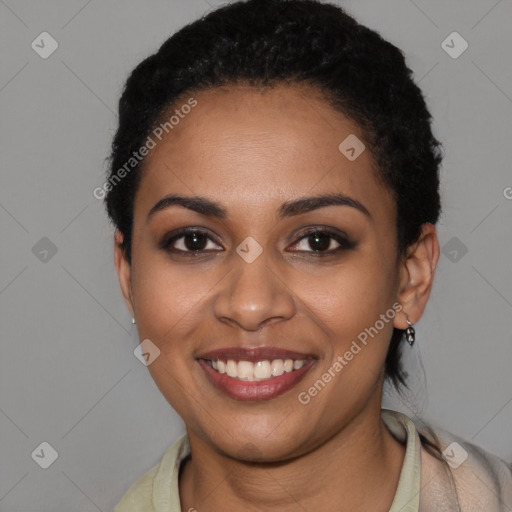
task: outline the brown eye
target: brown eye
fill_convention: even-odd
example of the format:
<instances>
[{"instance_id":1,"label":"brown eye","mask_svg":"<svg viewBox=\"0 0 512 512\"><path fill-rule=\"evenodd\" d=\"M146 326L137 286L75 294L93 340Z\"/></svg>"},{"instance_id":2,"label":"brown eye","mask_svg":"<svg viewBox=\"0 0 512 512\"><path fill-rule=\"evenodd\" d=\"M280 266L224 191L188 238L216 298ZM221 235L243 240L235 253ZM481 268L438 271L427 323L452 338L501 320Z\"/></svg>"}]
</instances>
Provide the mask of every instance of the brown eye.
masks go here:
<instances>
[{"instance_id":1,"label":"brown eye","mask_svg":"<svg viewBox=\"0 0 512 512\"><path fill-rule=\"evenodd\" d=\"M166 237L161 244L161 248L176 253L189 253L210 252L219 248L219 247L208 234L207 232L195 229L184 229L179 231L170 237Z\"/></svg>"},{"instance_id":2,"label":"brown eye","mask_svg":"<svg viewBox=\"0 0 512 512\"><path fill-rule=\"evenodd\" d=\"M307 236L306 240L310 247L315 251L327 251L328 249L332 249L331 244L332 246L333 239L330 235L323 232L317 232Z\"/></svg>"},{"instance_id":3,"label":"brown eye","mask_svg":"<svg viewBox=\"0 0 512 512\"><path fill-rule=\"evenodd\" d=\"M203 250L207 247L208 237L201 233L193 232L180 237L183 239L183 246L188 250L192 251Z\"/></svg>"},{"instance_id":4,"label":"brown eye","mask_svg":"<svg viewBox=\"0 0 512 512\"><path fill-rule=\"evenodd\" d=\"M327 230L315 229L304 234L294 245L299 252L305 252L320 256L333 254L343 250L353 249L356 245L348 239L348 237L336 232Z\"/></svg>"}]
</instances>

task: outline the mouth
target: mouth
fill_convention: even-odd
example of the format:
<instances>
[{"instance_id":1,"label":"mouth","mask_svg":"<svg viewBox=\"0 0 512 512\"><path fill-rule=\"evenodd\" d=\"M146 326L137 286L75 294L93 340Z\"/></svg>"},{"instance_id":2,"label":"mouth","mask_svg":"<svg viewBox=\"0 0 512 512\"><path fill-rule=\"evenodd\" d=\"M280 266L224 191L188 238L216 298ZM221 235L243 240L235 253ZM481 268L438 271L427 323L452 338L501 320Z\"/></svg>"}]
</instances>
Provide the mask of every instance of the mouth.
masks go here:
<instances>
[{"instance_id":1,"label":"mouth","mask_svg":"<svg viewBox=\"0 0 512 512\"><path fill-rule=\"evenodd\" d=\"M285 373L290 373L298 370L306 364L308 360L279 359L258 361L254 363L250 361L236 361L232 359L225 361L218 359L216 360L204 360L208 365L220 374L225 374L231 378L243 381L254 382L268 381Z\"/></svg>"},{"instance_id":2,"label":"mouth","mask_svg":"<svg viewBox=\"0 0 512 512\"><path fill-rule=\"evenodd\" d=\"M249 401L269 400L281 395L295 386L311 368L318 359L310 354L287 351L273 347L261 347L254 349L245 349L237 348L223 349L203 354L196 359L212 384L219 390L233 399Z\"/></svg>"}]
</instances>

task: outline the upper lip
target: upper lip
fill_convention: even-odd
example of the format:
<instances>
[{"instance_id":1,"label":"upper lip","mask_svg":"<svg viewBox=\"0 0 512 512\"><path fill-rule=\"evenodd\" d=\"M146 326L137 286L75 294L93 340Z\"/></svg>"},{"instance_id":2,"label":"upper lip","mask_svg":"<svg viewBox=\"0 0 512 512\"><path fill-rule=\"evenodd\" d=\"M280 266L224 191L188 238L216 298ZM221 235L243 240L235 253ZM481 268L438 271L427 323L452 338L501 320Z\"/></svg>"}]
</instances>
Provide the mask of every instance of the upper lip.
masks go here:
<instances>
[{"instance_id":1,"label":"upper lip","mask_svg":"<svg viewBox=\"0 0 512 512\"><path fill-rule=\"evenodd\" d=\"M278 347L265 346L261 347L250 348L234 347L223 348L202 353L196 358L215 361L218 359L223 360L233 359L231 360L256 362L265 360L282 359L304 360L316 358L313 354L287 350Z\"/></svg>"}]
</instances>

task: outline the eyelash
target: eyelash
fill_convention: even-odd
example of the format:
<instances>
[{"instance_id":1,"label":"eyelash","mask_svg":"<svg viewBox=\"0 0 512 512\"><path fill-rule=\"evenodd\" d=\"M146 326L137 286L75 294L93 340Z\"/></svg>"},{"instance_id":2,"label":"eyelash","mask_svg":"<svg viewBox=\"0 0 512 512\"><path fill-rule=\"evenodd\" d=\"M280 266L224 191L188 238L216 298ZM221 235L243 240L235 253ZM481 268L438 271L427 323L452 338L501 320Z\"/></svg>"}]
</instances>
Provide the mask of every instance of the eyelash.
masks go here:
<instances>
[{"instance_id":1,"label":"eyelash","mask_svg":"<svg viewBox=\"0 0 512 512\"><path fill-rule=\"evenodd\" d=\"M292 245L296 245L310 236L316 234L326 235L338 243L340 247L326 251L298 251L307 253L314 257L325 257L334 255L343 250L351 250L355 248L357 244L353 242L345 235L329 229L324 229L316 227L303 233ZM159 245L161 249L178 255L182 255L186 257L195 257L206 252L210 252L210 250L199 250L195 251L178 249L172 248L172 245L188 235L197 234L202 236L206 236L208 240L220 245L215 239L208 234L208 232L197 228L182 228L172 234L172 236L166 236Z\"/></svg>"}]
</instances>

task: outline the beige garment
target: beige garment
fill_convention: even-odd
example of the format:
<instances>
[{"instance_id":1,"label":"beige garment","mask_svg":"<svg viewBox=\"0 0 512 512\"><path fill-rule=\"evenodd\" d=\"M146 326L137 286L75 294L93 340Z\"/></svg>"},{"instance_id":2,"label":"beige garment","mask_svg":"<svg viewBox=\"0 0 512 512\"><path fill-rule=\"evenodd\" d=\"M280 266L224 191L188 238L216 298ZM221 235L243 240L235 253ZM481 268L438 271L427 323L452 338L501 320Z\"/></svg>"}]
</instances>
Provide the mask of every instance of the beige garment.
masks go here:
<instances>
[{"instance_id":1,"label":"beige garment","mask_svg":"<svg viewBox=\"0 0 512 512\"><path fill-rule=\"evenodd\" d=\"M389 512L512 512L512 467L499 458L458 437L443 431L435 430L446 459L450 461L450 465L431 456L421 444L418 431L412 420L400 412L382 409L382 419L392 434L406 445L406 452L395 496ZM113 512L181 512L179 494L178 479L180 464L190 453L190 446L186 434L172 444L163 456L160 462L131 486L116 507Z\"/></svg>"}]
</instances>

